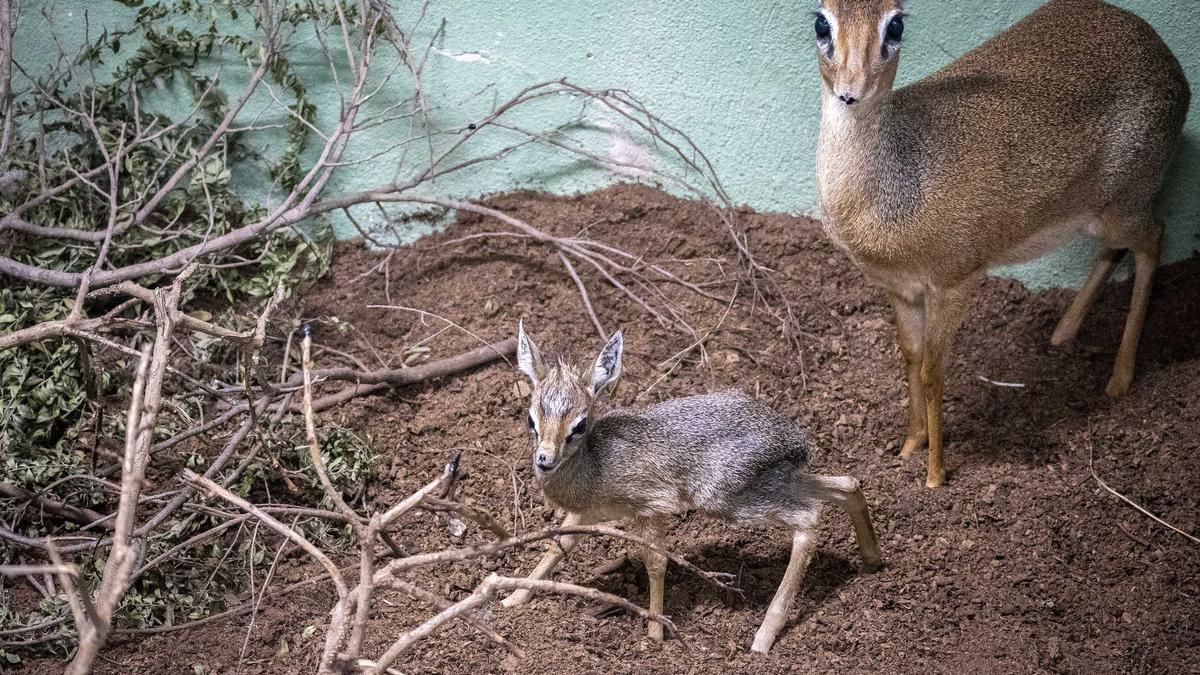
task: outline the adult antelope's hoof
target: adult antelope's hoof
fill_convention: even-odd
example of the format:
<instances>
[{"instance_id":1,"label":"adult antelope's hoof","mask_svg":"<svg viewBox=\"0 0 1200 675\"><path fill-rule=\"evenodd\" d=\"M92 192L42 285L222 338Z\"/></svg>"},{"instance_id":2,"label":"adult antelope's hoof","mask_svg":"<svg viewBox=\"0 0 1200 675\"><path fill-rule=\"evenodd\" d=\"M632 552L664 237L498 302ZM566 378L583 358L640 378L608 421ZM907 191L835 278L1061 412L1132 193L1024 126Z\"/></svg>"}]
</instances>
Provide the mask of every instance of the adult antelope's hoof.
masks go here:
<instances>
[{"instance_id":1,"label":"adult antelope's hoof","mask_svg":"<svg viewBox=\"0 0 1200 675\"><path fill-rule=\"evenodd\" d=\"M1131 386L1133 377L1132 373L1127 374L1119 373L1114 373L1110 379L1106 388L1106 392L1109 397L1117 398L1127 393Z\"/></svg>"},{"instance_id":2,"label":"adult antelope's hoof","mask_svg":"<svg viewBox=\"0 0 1200 675\"><path fill-rule=\"evenodd\" d=\"M927 436L917 436L906 439L899 454L901 458L906 459L910 457L916 452L923 449L926 445L928 441Z\"/></svg>"},{"instance_id":3,"label":"adult antelope's hoof","mask_svg":"<svg viewBox=\"0 0 1200 675\"><path fill-rule=\"evenodd\" d=\"M1050 342L1053 347L1061 347L1073 341L1075 338L1079 328L1077 324L1072 323L1064 321L1058 325L1052 335Z\"/></svg>"}]
</instances>

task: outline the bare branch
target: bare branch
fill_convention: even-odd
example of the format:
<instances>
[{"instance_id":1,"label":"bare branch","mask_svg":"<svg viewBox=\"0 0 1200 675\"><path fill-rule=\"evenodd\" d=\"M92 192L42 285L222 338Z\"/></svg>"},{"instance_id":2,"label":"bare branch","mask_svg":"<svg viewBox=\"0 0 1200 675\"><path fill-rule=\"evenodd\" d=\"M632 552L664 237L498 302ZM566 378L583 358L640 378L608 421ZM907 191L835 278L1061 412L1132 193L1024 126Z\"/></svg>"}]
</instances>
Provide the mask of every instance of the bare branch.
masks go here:
<instances>
[{"instance_id":1,"label":"bare branch","mask_svg":"<svg viewBox=\"0 0 1200 675\"><path fill-rule=\"evenodd\" d=\"M263 45L264 53L258 68L253 71L248 82L234 105L230 106L225 115L202 146L194 152L190 158L179 165L174 173L144 205L136 213L132 222L139 224L145 221L167 195L202 161L206 159L215 146L224 138L232 123L250 99L261 82L275 56L273 43L268 40Z\"/></svg>"},{"instance_id":2,"label":"bare branch","mask_svg":"<svg viewBox=\"0 0 1200 675\"><path fill-rule=\"evenodd\" d=\"M3 120L0 130L0 163L7 155L12 131L13 115L9 113L12 101L12 85L13 39L15 30L14 17L12 9L12 0L0 0L0 116Z\"/></svg>"},{"instance_id":3,"label":"bare branch","mask_svg":"<svg viewBox=\"0 0 1200 675\"><path fill-rule=\"evenodd\" d=\"M127 587L129 576L137 556L130 539L142 483L149 457L149 438L153 431L169 342L169 329L160 332L161 339L143 349L139 362L126 423L126 439L119 504L113 538L113 545L106 563L97 597L95 615L91 620L79 624L79 647L66 672L80 675L90 672L94 661L106 639L113 614ZM158 366L157 378L152 375L152 362ZM149 428L144 427L144 417L148 419ZM145 453L141 451L145 439Z\"/></svg>"},{"instance_id":4,"label":"bare branch","mask_svg":"<svg viewBox=\"0 0 1200 675\"><path fill-rule=\"evenodd\" d=\"M75 586L75 581L80 578L78 569L71 565L65 565L56 548L51 543L47 549L48 555L56 567L68 569L68 573L60 574L60 580L76 623L77 631L81 636L87 631L94 631L102 622L94 605L87 594L79 591Z\"/></svg>"},{"instance_id":5,"label":"bare branch","mask_svg":"<svg viewBox=\"0 0 1200 675\"><path fill-rule=\"evenodd\" d=\"M41 510L45 512L85 527L95 526L108 530L114 529L112 525L107 522L107 517L91 509L71 505L29 491L17 486L5 483L0 483L0 497L25 501L37 506Z\"/></svg>"},{"instance_id":6,"label":"bare branch","mask_svg":"<svg viewBox=\"0 0 1200 675\"><path fill-rule=\"evenodd\" d=\"M369 528L365 531L371 536L365 536L361 518L343 499L340 490L333 485L322 457L316 431L315 415L313 409L311 370L311 334L307 325L302 328L302 365L303 393L302 403L310 460L321 484L326 496L335 506L354 526L356 530L364 541L364 549L369 549L373 543L375 528Z\"/></svg>"},{"instance_id":7,"label":"bare branch","mask_svg":"<svg viewBox=\"0 0 1200 675\"><path fill-rule=\"evenodd\" d=\"M182 481L210 498L219 498L257 518L273 530L296 544L320 563L332 579L341 597L346 595L346 587L340 571L325 554L302 535L280 522L261 508L249 502L210 480L188 469L184 469L181 474Z\"/></svg>"},{"instance_id":8,"label":"bare branch","mask_svg":"<svg viewBox=\"0 0 1200 675\"><path fill-rule=\"evenodd\" d=\"M381 369L367 371L348 368L313 369L310 374L313 381L330 380L356 382L355 386L349 387L337 393L314 401L312 410L319 412L342 403L355 397L374 393L388 387L398 387L446 377L487 364L499 358L507 358L516 352L516 338L510 338L468 351L453 357L430 362L409 368ZM295 373L279 386L279 390L292 390L303 385L303 373ZM233 409L240 411L248 410L248 404L242 403ZM299 405L293 405L292 411L302 413L304 409Z\"/></svg>"},{"instance_id":9,"label":"bare branch","mask_svg":"<svg viewBox=\"0 0 1200 675\"><path fill-rule=\"evenodd\" d=\"M575 595L616 605L645 619L661 623L670 635L677 635L677 630L669 618L646 610L620 597L590 588L561 582L510 578L490 574L470 596L445 609L418 627L401 635L388 649L385 653L366 669L366 673L374 675L384 672L403 653L418 641L432 634L448 621L462 616L477 607L494 599L497 592L503 590L525 589L542 592Z\"/></svg>"},{"instance_id":10,"label":"bare branch","mask_svg":"<svg viewBox=\"0 0 1200 675\"><path fill-rule=\"evenodd\" d=\"M445 610L451 607L453 603L413 584L397 579L391 579L387 585L391 588L402 591L411 597L435 606L441 610ZM519 658L525 658L525 652L516 645L497 633L481 620L470 613L464 613L460 618L469 625L483 633L491 640Z\"/></svg>"}]
</instances>

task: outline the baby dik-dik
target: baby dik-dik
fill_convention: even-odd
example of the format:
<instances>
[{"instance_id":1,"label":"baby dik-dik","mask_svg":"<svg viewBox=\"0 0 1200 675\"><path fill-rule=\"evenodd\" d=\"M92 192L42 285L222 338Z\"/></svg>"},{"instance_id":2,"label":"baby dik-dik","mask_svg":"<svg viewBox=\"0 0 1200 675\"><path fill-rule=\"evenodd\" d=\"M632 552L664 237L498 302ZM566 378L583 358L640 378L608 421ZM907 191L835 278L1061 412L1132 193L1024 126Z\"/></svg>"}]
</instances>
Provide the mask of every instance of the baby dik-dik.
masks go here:
<instances>
[{"instance_id":1,"label":"baby dik-dik","mask_svg":"<svg viewBox=\"0 0 1200 675\"><path fill-rule=\"evenodd\" d=\"M662 549L668 517L694 509L734 523L774 522L793 530L791 558L781 584L754 639L752 650L767 653L785 622L802 577L817 545L813 531L823 502L835 503L850 514L865 567L874 570L882 559L865 500L855 478L808 474L810 452L806 436L794 423L743 393L729 392L672 399L640 411L614 410L600 415L595 409L596 396L621 373L623 340L620 330L610 338L590 368L583 370L558 358L548 362L520 325L517 352L519 367L533 382L528 422L533 440L533 468L548 503L569 512L564 524L573 525L629 518L635 531ZM649 577L650 611L662 613L666 558L647 547L642 554ZM552 545L531 574L532 579L545 579L575 542L569 536ZM521 589L502 603L509 607L527 602L530 593ZM662 640L663 626L653 622L647 628L652 639Z\"/></svg>"},{"instance_id":2,"label":"baby dik-dik","mask_svg":"<svg viewBox=\"0 0 1200 675\"><path fill-rule=\"evenodd\" d=\"M1040 256L1081 229L1099 238L1105 246L1088 278L1052 335L1053 344L1069 342L1124 251L1133 250L1137 274L1128 317L1107 392L1116 397L1129 389L1164 227L1153 209L1186 116L1191 94L1179 63L1151 26L1131 13L1097 0L1052 0L1026 18L925 79L893 92L904 31L904 3L900 0L822 0L814 25L822 89L822 114L817 153L817 179L826 231L891 297L909 385L908 433L900 455L908 456L928 444L927 486L943 484L942 408L945 365L954 335L963 321L972 288L987 268Z\"/></svg>"}]
</instances>

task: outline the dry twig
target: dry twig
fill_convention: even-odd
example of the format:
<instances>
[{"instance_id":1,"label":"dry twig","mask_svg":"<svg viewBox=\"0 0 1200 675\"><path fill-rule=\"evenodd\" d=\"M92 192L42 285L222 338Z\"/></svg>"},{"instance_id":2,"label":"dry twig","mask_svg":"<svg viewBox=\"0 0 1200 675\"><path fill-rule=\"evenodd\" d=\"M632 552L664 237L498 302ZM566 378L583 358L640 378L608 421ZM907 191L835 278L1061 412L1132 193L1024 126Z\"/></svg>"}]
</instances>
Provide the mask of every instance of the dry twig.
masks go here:
<instances>
[{"instance_id":1,"label":"dry twig","mask_svg":"<svg viewBox=\"0 0 1200 675\"><path fill-rule=\"evenodd\" d=\"M418 641L434 633L444 624L473 610L484 603L494 600L497 593L504 590L525 589L549 593L575 595L616 605L647 620L661 623L669 635L677 635L677 630L669 618L646 610L620 597L582 586L560 582L511 578L491 574L466 598L445 609L419 626L401 635L365 672L371 675L382 673L403 653Z\"/></svg>"},{"instance_id":2,"label":"dry twig","mask_svg":"<svg viewBox=\"0 0 1200 675\"><path fill-rule=\"evenodd\" d=\"M1112 488L1097 474L1094 468L1094 445L1089 436L1088 443L1089 454L1088 459L1088 466L1090 474L1100 487L1151 519L1196 544L1200 544L1200 539L1180 529L1159 517Z\"/></svg>"}]
</instances>

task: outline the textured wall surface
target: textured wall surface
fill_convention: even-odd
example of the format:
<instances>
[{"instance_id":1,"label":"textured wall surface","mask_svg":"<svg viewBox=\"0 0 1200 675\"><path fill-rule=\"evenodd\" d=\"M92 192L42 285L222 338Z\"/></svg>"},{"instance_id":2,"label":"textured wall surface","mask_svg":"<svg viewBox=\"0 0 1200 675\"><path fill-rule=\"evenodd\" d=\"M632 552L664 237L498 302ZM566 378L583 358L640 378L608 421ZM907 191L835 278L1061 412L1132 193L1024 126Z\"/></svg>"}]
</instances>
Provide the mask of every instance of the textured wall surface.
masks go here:
<instances>
[{"instance_id":1,"label":"textured wall surface","mask_svg":"<svg viewBox=\"0 0 1200 675\"><path fill-rule=\"evenodd\" d=\"M713 162L732 200L763 210L812 213L816 207L813 167L819 111L819 89L812 36L814 2L770 0L611 0L603 2L588 0L434 0L415 40L422 44L444 18L446 23L430 54L423 86L436 106L437 122L445 127L468 122L530 83L566 77L584 86L626 88L644 100L656 113L687 131ZM981 4L949 0L911 0L901 64L900 83L921 78L1009 25L1039 5L1039 0L997 0ZM473 196L521 187L567 192L594 188L619 178L553 152L536 148L518 152L501 164L440 181L435 190L446 195ZM1194 106L1162 210L1168 221L1167 260L1177 260L1194 254L1200 229L1200 195L1196 178L1200 165L1200 104ZM1154 25L1179 57L1195 89L1200 87L1200 16L1196 0L1118 0ZM1040 260L1001 271L1034 286L1074 285L1090 266L1091 246L1082 242ZM589 119L591 142L612 156L639 162L662 162L641 140L621 131L615 120L598 113ZM332 190L364 188L390 178L401 158L398 151L343 171ZM58 13L59 28L82 32L81 6L89 7L91 27L126 20L129 12L115 3L93 0ZM533 107L513 122L535 129L549 129L578 111L578 102L565 101ZM408 132L407 127L387 125L363 134L354 150L360 158L394 144ZM335 91L309 85L327 123L338 109ZM316 82L329 79L323 65L315 58L303 66ZM402 24L413 17L413 3L392 0ZM37 50L37 38L27 32L17 49ZM35 14L37 2L22 3L22 15ZM409 94L398 89L390 93L401 99ZM390 68L384 53L380 69ZM340 233L353 235L343 222Z\"/></svg>"}]
</instances>

